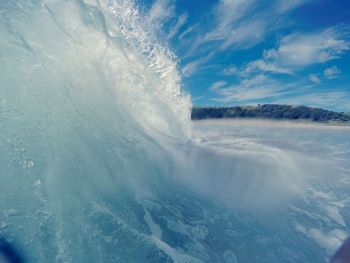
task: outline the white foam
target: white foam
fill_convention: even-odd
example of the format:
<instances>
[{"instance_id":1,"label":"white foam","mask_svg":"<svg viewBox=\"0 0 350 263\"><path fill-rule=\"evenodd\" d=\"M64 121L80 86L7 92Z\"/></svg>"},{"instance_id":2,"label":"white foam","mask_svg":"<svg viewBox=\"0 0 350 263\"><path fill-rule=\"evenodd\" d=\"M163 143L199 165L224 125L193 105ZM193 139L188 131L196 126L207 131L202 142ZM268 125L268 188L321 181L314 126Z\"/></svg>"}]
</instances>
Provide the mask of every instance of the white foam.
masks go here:
<instances>
[{"instance_id":1,"label":"white foam","mask_svg":"<svg viewBox=\"0 0 350 263\"><path fill-rule=\"evenodd\" d=\"M317 244L325 249L329 255L333 254L341 245L348 236L348 233L340 229L334 229L327 232L322 230L322 229L311 228L307 229L307 228L300 224L296 223L295 227L298 232L302 233L315 241Z\"/></svg>"}]
</instances>

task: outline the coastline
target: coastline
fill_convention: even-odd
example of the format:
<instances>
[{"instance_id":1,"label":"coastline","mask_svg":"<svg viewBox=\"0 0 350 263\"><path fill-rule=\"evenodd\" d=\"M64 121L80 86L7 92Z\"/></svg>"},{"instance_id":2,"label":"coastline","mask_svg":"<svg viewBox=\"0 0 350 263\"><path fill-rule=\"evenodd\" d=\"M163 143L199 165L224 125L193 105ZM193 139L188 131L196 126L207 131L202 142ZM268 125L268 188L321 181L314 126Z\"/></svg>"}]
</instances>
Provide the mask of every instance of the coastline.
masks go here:
<instances>
[{"instance_id":1,"label":"coastline","mask_svg":"<svg viewBox=\"0 0 350 263\"><path fill-rule=\"evenodd\" d=\"M303 120L278 120L259 118L217 118L217 119L214 118L210 119L192 120L193 123L201 125L202 124L232 125L253 126L262 126L274 128L308 128L321 129L344 130L350 130L350 124L346 123L330 122L318 122Z\"/></svg>"}]
</instances>

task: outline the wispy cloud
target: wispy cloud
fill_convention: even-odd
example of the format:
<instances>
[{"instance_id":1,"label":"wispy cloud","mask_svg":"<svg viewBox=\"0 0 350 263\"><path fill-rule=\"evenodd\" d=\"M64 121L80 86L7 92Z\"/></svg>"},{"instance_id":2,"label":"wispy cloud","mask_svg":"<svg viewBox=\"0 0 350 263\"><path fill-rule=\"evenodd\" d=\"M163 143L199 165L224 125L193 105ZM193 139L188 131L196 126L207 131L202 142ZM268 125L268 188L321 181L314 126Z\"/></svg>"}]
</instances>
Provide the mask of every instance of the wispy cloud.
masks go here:
<instances>
[{"instance_id":1,"label":"wispy cloud","mask_svg":"<svg viewBox=\"0 0 350 263\"><path fill-rule=\"evenodd\" d=\"M199 59L194 61L193 61L187 64L183 67L181 71L184 76L187 77L191 76L192 75L196 72L198 67L206 61L205 59Z\"/></svg>"},{"instance_id":2,"label":"wispy cloud","mask_svg":"<svg viewBox=\"0 0 350 263\"><path fill-rule=\"evenodd\" d=\"M284 14L301 5L309 0L295 0L289 1L281 0L269 1L247 0L220 0L218 4L212 11L215 21L214 28L205 34L203 38L197 40L198 44L204 44L213 41L218 42L220 50L225 50L228 48L233 47L246 49L251 47L263 40L267 32L283 26L283 22Z\"/></svg>"},{"instance_id":3,"label":"wispy cloud","mask_svg":"<svg viewBox=\"0 0 350 263\"><path fill-rule=\"evenodd\" d=\"M344 102L344 99L340 99L339 93L331 93L331 97L327 99L321 99L319 95L317 100L308 95L304 96L301 94L317 94L314 87L322 85L322 78L331 79L340 74L340 70L335 66L328 68L323 72L306 75L301 81L295 81L287 83L283 83L275 79L274 74L280 74L289 75L290 78L295 78L297 72L312 65L321 64L340 58L344 53L350 49L350 44L347 37L347 32L341 28L329 28L322 31L310 33L294 33L282 38L276 48L271 49L264 51L261 59L251 61L239 69L235 68L231 69L234 74L241 79L239 83L231 85L221 81L214 83L210 89L220 96L213 100L223 103L255 103L260 100L269 101L284 102L279 98L298 98L307 105L322 106L336 105L336 98L343 102L343 106L350 104ZM297 99L291 99L289 102L297 103ZM347 95L349 98L349 93L341 92L343 96Z\"/></svg>"},{"instance_id":4,"label":"wispy cloud","mask_svg":"<svg viewBox=\"0 0 350 263\"><path fill-rule=\"evenodd\" d=\"M265 50L261 59L255 60L250 62L239 71L241 75L263 72L278 74L287 74L292 75L297 71L314 64L321 64L341 57L346 51L350 50L350 43L347 36L348 32L339 28L329 28L320 32L306 33L295 33L282 38L276 48ZM332 73L336 75L336 67L328 70L325 73L329 78ZM315 76L311 79L315 80Z\"/></svg>"},{"instance_id":5,"label":"wispy cloud","mask_svg":"<svg viewBox=\"0 0 350 263\"><path fill-rule=\"evenodd\" d=\"M162 27L166 21L174 17L175 15L175 2L172 0L156 0L149 11L148 16L144 19L147 21L145 21L149 26L156 27Z\"/></svg>"},{"instance_id":6,"label":"wispy cloud","mask_svg":"<svg viewBox=\"0 0 350 263\"><path fill-rule=\"evenodd\" d=\"M217 92L215 91L219 91L220 88L222 88L227 85L227 82L223 81L218 81L214 83L209 87L209 90Z\"/></svg>"},{"instance_id":7,"label":"wispy cloud","mask_svg":"<svg viewBox=\"0 0 350 263\"><path fill-rule=\"evenodd\" d=\"M223 102L238 102L262 99L268 97L272 97L280 95L284 88L276 81L262 74L249 79L244 79L239 83L235 85L225 86L226 82L218 82L213 84L211 90L216 92L220 97L215 99L216 101Z\"/></svg>"},{"instance_id":8,"label":"wispy cloud","mask_svg":"<svg viewBox=\"0 0 350 263\"><path fill-rule=\"evenodd\" d=\"M186 23L188 18L188 14L186 13L182 13L178 18L176 23L174 27L171 28L167 38L169 39L173 38Z\"/></svg>"},{"instance_id":9,"label":"wispy cloud","mask_svg":"<svg viewBox=\"0 0 350 263\"><path fill-rule=\"evenodd\" d=\"M338 77L340 75L341 71L337 66L332 66L332 67L325 69L323 73L324 77L328 79L334 79Z\"/></svg>"},{"instance_id":10,"label":"wispy cloud","mask_svg":"<svg viewBox=\"0 0 350 263\"><path fill-rule=\"evenodd\" d=\"M200 101L206 98L206 96L200 96L196 97L192 97L191 99L193 103L194 102Z\"/></svg>"},{"instance_id":11,"label":"wispy cloud","mask_svg":"<svg viewBox=\"0 0 350 263\"><path fill-rule=\"evenodd\" d=\"M213 17L213 23L205 23L206 27L197 28L196 32L193 32L191 45L189 45L187 54L193 57L200 56L207 49L219 54L229 49L236 50L250 49L264 40L267 34L285 26L286 13L310 0L293 0L288 4L281 0L266 1L254 0L220 0L213 8L210 15ZM278 69L261 62L254 65L265 69L268 71ZM194 29L190 27L178 38L180 39ZM284 69L282 73L288 73Z\"/></svg>"},{"instance_id":12,"label":"wispy cloud","mask_svg":"<svg viewBox=\"0 0 350 263\"><path fill-rule=\"evenodd\" d=\"M212 41L220 41L221 49L225 49L235 44L240 45L244 44L249 46L253 43L260 39L266 27L265 22L259 18L251 19L247 19L247 15L256 3L256 0L221 0L218 5L214 10L214 16L216 20L216 24L212 31L208 32L201 41L204 43Z\"/></svg>"},{"instance_id":13,"label":"wispy cloud","mask_svg":"<svg viewBox=\"0 0 350 263\"><path fill-rule=\"evenodd\" d=\"M204 41L217 40L225 40L228 36L233 30L235 28L237 28L237 22L244 17L247 12L255 1L256 0L221 0L215 8L213 12L216 20L216 24L213 30L207 33L204 38Z\"/></svg>"},{"instance_id":14,"label":"wispy cloud","mask_svg":"<svg viewBox=\"0 0 350 263\"><path fill-rule=\"evenodd\" d=\"M223 73L223 74L227 76L231 76L236 75L239 71L237 67L233 65L230 66L226 67L228 68L224 68Z\"/></svg>"},{"instance_id":15,"label":"wispy cloud","mask_svg":"<svg viewBox=\"0 0 350 263\"><path fill-rule=\"evenodd\" d=\"M208 56L202 57L187 64L182 68L182 74L187 77L188 77L194 74L200 66L201 66L205 63L213 56L214 52L212 52L207 55Z\"/></svg>"},{"instance_id":16,"label":"wispy cloud","mask_svg":"<svg viewBox=\"0 0 350 263\"><path fill-rule=\"evenodd\" d=\"M309 75L309 79L312 83L316 84L320 84L321 82L320 78L315 74L311 74Z\"/></svg>"},{"instance_id":17,"label":"wispy cloud","mask_svg":"<svg viewBox=\"0 0 350 263\"><path fill-rule=\"evenodd\" d=\"M263 58L258 60L252 61L247 64L241 71L240 74L244 76L244 75L253 73L261 71L264 72L272 73L287 74L293 74L292 70L286 67L281 67L281 66L274 63L270 63L266 62Z\"/></svg>"},{"instance_id":18,"label":"wispy cloud","mask_svg":"<svg viewBox=\"0 0 350 263\"><path fill-rule=\"evenodd\" d=\"M311 1L303 0L287 0L289 1L283 0L277 0L275 4L275 8L277 12L284 13L297 7L301 5Z\"/></svg>"},{"instance_id":19,"label":"wispy cloud","mask_svg":"<svg viewBox=\"0 0 350 263\"><path fill-rule=\"evenodd\" d=\"M195 24L195 25L190 26L184 31L180 34L179 39L180 40L182 40L185 36L189 34L193 31L199 27L199 24Z\"/></svg>"},{"instance_id":20,"label":"wispy cloud","mask_svg":"<svg viewBox=\"0 0 350 263\"><path fill-rule=\"evenodd\" d=\"M310 79L306 78L290 83L284 83L263 74L261 74L251 78L247 78L236 84L229 84L224 81L220 81L216 82L211 86L210 90L220 96L211 100L226 104L256 104L260 102L267 102L278 104L303 105L314 106L312 107L329 108L341 111L345 108L350 108L350 94L347 88L338 87L333 91L321 88L315 90L315 83L310 84ZM316 79L314 81L318 86L322 84L319 76L315 75ZM308 77L312 78L312 74Z\"/></svg>"},{"instance_id":21,"label":"wispy cloud","mask_svg":"<svg viewBox=\"0 0 350 263\"><path fill-rule=\"evenodd\" d=\"M336 28L329 28L323 31L311 33L297 33L284 37L277 48L265 51L264 55L264 59L267 63L271 63L286 68L295 68L307 66L313 64L317 64L322 63L339 58L344 52L350 50L350 44L348 40L346 40L346 32Z\"/></svg>"},{"instance_id":22,"label":"wispy cloud","mask_svg":"<svg viewBox=\"0 0 350 263\"><path fill-rule=\"evenodd\" d=\"M195 88L200 100L211 101L210 97L215 93L214 101L222 103L240 103L289 102L297 105L299 99L301 104L323 106L327 104L340 105L334 101L338 99L344 105L348 105L341 97L349 99L350 93L336 86L339 82L330 81L340 76L341 71L335 64L337 59L345 59L344 55L350 51L350 31L346 24L336 26L329 24L326 28L315 27L308 31L301 31L302 25L295 20L294 10L305 4L317 0L216 0L213 6L207 5L208 12L193 19L193 13L180 9L181 13L176 14L176 0L155 0L145 22L155 27L162 27L165 38L176 50L180 56L183 76L190 80L198 77L202 80L209 79L214 83L208 88L198 92L199 87ZM201 75L201 71L210 67L213 69L210 75ZM323 100L321 96L328 96L327 90L331 96ZM338 65L345 64L341 60ZM312 99L311 94L317 97Z\"/></svg>"}]
</instances>

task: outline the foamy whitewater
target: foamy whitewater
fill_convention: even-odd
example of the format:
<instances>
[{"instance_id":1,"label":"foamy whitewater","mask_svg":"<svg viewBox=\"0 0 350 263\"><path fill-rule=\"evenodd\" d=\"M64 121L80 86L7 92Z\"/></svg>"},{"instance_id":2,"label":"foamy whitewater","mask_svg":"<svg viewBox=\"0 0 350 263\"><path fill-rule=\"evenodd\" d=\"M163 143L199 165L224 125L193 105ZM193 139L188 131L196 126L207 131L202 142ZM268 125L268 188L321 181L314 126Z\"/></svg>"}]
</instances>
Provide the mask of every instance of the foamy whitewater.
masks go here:
<instances>
[{"instance_id":1,"label":"foamy whitewater","mask_svg":"<svg viewBox=\"0 0 350 263\"><path fill-rule=\"evenodd\" d=\"M350 139L349 130L265 125L260 123L233 123L199 122L193 125L190 120L190 97L182 88L175 55L157 38L158 34L144 22L144 15L132 0L13 0L0 2L0 237L8 241L22 256L25 262L276 262L326 262L350 232L348 224L350 218L349 179Z\"/></svg>"}]
</instances>

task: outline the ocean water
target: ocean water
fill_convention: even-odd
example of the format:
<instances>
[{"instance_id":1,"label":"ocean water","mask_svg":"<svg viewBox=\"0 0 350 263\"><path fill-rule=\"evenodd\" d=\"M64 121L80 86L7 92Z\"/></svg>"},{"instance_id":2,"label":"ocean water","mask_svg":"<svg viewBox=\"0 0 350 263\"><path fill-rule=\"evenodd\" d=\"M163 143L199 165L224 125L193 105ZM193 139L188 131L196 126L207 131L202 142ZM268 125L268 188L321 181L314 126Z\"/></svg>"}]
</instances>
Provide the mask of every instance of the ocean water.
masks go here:
<instances>
[{"instance_id":1,"label":"ocean water","mask_svg":"<svg viewBox=\"0 0 350 263\"><path fill-rule=\"evenodd\" d=\"M176 57L161 39L155 29L145 23L142 7L130 0L16 0L0 1L0 239L5 240L22 255L24 262L326 262L349 233L349 131L345 128L334 129L260 123L205 122L191 123L190 118L190 97L182 88Z\"/></svg>"},{"instance_id":2,"label":"ocean water","mask_svg":"<svg viewBox=\"0 0 350 263\"><path fill-rule=\"evenodd\" d=\"M235 253L238 262L328 262L332 255L349 235L350 208L349 204L350 166L350 128L285 122L251 121L202 121L196 123L195 128L198 144L205 149L211 149L208 159L200 160L205 171L210 171L206 177L208 186L201 188L216 198L220 196L227 209L217 213L218 217L217 226L221 226L222 231L218 236L228 244L229 250Z\"/></svg>"}]
</instances>

